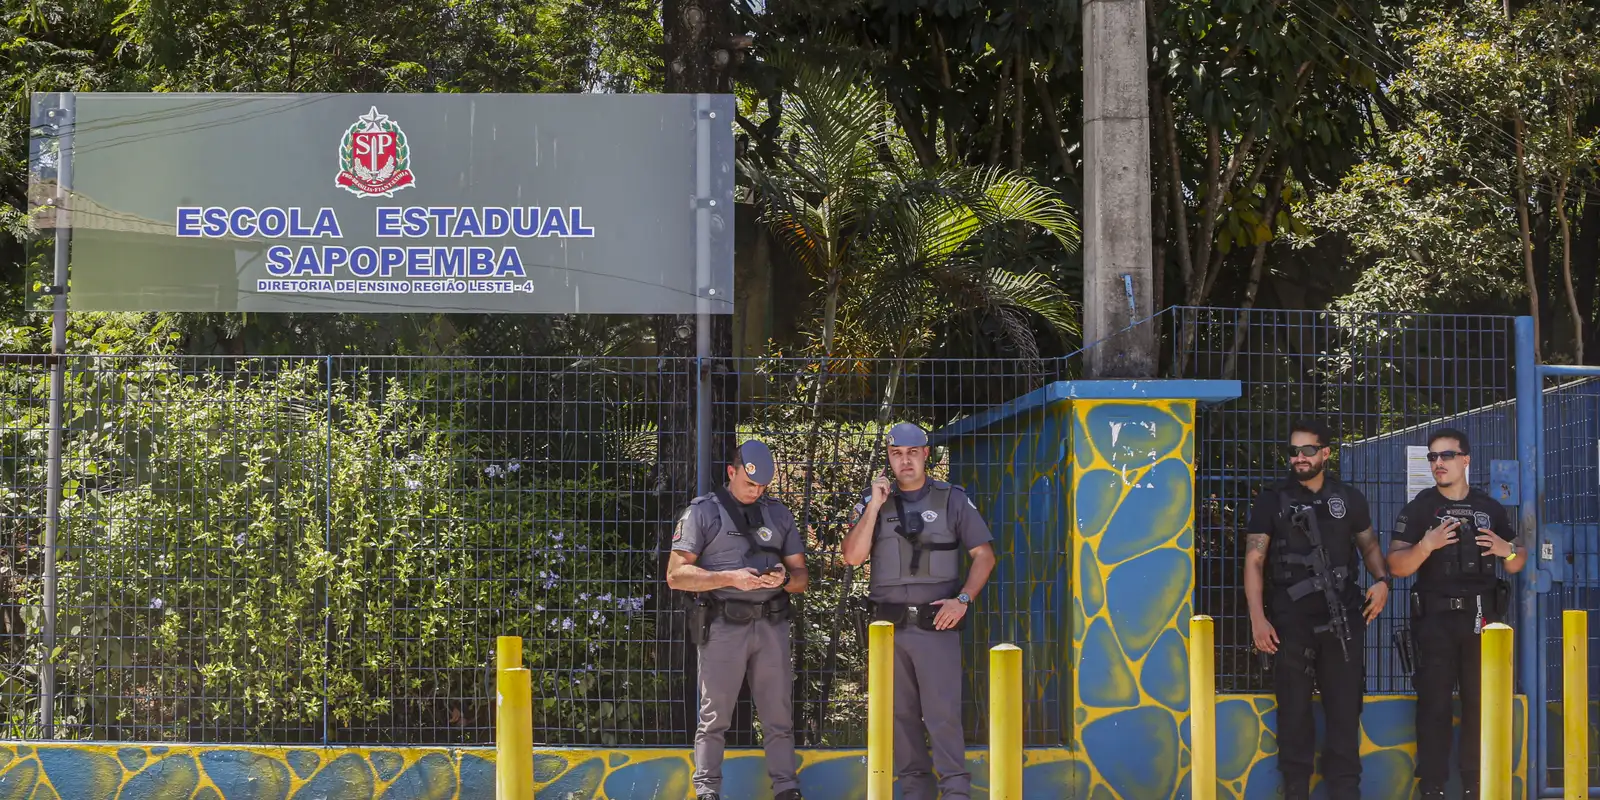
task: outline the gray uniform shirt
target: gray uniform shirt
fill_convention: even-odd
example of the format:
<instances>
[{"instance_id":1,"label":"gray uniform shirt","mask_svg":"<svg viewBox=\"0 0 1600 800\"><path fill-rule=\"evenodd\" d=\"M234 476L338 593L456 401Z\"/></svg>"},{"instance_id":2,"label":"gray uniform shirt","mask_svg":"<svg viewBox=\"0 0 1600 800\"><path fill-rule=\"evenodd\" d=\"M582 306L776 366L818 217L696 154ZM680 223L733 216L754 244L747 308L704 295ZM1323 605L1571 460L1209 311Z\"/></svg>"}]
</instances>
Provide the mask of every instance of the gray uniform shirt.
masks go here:
<instances>
[{"instance_id":1,"label":"gray uniform shirt","mask_svg":"<svg viewBox=\"0 0 1600 800\"><path fill-rule=\"evenodd\" d=\"M975 505L961 487L952 484L948 510L949 523L960 544L959 552L964 553L994 540L991 532ZM869 586L869 598L874 601L907 604L924 604L936 600L953 598L959 593L964 580L964 575L946 584L883 587L873 584ZM934 488L930 478L921 489L903 494L907 500L913 502L919 501ZM858 521L871 498L870 490L855 507L854 512ZM875 529L874 537L897 534ZM892 498L886 503L892 507Z\"/></svg>"},{"instance_id":2,"label":"gray uniform shirt","mask_svg":"<svg viewBox=\"0 0 1600 800\"><path fill-rule=\"evenodd\" d=\"M779 555L763 549L749 555L750 544L742 533L724 518L721 504L714 493L696 498L680 516L674 532L672 549L697 555L696 565L708 571L730 571L749 566L763 572L782 561ZM763 522L752 521L751 528L761 535L759 529L764 527L771 532L773 541L760 544L779 547L782 557L803 554L804 542L796 526L793 514L780 502L764 496L754 504L728 510L729 516L759 509ZM780 588L752 591L741 591L730 588L720 588L712 592L713 597L751 602L761 602L780 596L786 589Z\"/></svg>"}]
</instances>

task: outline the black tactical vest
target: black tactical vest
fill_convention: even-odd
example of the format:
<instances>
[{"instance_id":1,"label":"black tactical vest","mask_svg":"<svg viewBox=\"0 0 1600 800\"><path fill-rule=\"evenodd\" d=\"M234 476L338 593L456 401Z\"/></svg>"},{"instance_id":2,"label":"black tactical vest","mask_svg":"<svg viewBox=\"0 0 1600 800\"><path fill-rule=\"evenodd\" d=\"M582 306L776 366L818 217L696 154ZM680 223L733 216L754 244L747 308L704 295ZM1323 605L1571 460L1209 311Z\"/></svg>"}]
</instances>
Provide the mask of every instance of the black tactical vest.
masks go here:
<instances>
[{"instance_id":1,"label":"black tactical vest","mask_svg":"<svg viewBox=\"0 0 1600 800\"><path fill-rule=\"evenodd\" d=\"M1483 508L1484 501L1495 502L1485 493L1474 487L1462 501L1451 501L1433 489L1427 517L1408 524L1420 525L1425 532L1452 517L1460 521L1456 542L1445 546L1430 554L1419 568L1415 590L1454 596L1470 596L1492 590L1498 577L1494 555L1485 553L1476 540L1480 531L1491 532L1491 516Z\"/></svg>"},{"instance_id":2,"label":"black tactical vest","mask_svg":"<svg viewBox=\"0 0 1600 800\"><path fill-rule=\"evenodd\" d=\"M1292 519L1297 509L1309 505L1316 516L1322 545L1326 553L1328 562L1335 570L1335 584L1341 599L1348 599L1355 587L1354 577L1358 566L1359 550L1347 525L1342 522L1347 512L1345 505L1348 501L1340 491L1340 485L1331 478L1325 478L1324 492L1316 497L1297 487L1283 486L1277 489L1279 512L1274 520L1269 560L1271 585L1277 593L1287 594L1313 579L1311 568L1303 562L1313 549L1308 533L1297 528ZM1314 592L1298 601L1310 607L1326 607L1326 602L1320 593ZM1323 502L1319 505L1313 502L1319 499Z\"/></svg>"}]
</instances>

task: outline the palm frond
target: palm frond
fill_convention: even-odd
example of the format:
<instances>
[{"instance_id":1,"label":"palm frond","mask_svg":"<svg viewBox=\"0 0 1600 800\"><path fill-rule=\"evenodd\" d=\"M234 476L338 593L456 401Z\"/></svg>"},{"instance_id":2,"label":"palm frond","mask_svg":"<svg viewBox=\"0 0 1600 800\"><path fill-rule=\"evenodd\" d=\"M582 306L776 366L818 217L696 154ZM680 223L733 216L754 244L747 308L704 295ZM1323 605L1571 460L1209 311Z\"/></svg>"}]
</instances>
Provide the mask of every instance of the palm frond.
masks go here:
<instances>
[{"instance_id":1,"label":"palm frond","mask_svg":"<svg viewBox=\"0 0 1600 800\"><path fill-rule=\"evenodd\" d=\"M1078 334L1080 330L1077 312L1067 295L1047 276L1041 273L1020 274L997 268L989 271L987 284L990 291L991 306L996 309L1011 308L1025 310L1038 315L1058 331L1068 334Z\"/></svg>"}]
</instances>

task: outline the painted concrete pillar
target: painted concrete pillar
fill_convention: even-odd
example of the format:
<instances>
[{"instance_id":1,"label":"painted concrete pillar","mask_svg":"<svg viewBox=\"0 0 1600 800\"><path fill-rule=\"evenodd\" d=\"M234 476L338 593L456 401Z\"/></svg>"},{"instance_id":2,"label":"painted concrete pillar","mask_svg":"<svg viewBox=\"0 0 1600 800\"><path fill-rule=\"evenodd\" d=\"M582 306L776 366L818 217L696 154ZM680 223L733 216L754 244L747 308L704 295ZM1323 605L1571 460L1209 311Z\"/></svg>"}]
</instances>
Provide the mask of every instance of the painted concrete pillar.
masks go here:
<instances>
[{"instance_id":1,"label":"painted concrete pillar","mask_svg":"<svg viewBox=\"0 0 1600 800\"><path fill-rule=\"evenodd\" d=\"M1125 800L1173 797L1188 768L1186 725L1189 710L1187 641L1194 580L1193 485L1195 399L1182 397L1105 398L1072 401L1070 538L1073 563L1070 658L1073 698L1072 743L1080 755L1073 796Z\"/></svg>"},{"instance_id":2,"label":"painted concrete pillar","mask_svg":"<svg viewBox=\"0 0 1600 800\"><path fill-rule=\"evenodd\" d=\"M1186 769L1187 628L1194 582L1193 534L1194 422L1197 404L1227 401L1240 393L1235 381L1089 381L1056 383L939 431L935 438L949 447L951 479L967 488L994 529L998 567L966 633L968 727L977 728L987 676L984 654L991 645L1007 641L1024 647L1026 740L1031 747L1067 746L1072 757L1030 760L1029 786L1052 786L1059 796L1097 800L1172 798Z\"/></svg>"}]
</instances>

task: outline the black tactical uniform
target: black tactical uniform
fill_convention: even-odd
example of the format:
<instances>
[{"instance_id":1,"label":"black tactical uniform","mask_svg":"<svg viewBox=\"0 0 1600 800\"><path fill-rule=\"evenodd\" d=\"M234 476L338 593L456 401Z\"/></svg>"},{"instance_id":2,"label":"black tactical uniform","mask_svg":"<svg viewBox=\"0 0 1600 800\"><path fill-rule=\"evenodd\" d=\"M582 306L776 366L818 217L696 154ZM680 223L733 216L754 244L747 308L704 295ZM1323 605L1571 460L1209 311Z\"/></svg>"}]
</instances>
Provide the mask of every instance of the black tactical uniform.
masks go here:
<instances>
[{"instance_id":1,"label":"black tactical uniform","mask_svg":"<svg viewBox=\"0 0 1600 800\"><path fill-rule=\"evenodd\" d=\"M1319 688L1327 728L1321 767L1330 800L1357 800L1360 796L1360 724L1365 680L1363 647L1365 627L1361 612L1363 597L1355 578L1361 559L1355 536L1371 527L1370 511L1363 493L1325 473L1321 491L1313 493L1292 477L1257 497L1246 532L1271 535L1265 566L1267 614L1280 639L1274 665L1280 771L1283 776L1286 798L1307 797L1314 761L1313 684ZM1328 597L1312 585L1313 573L1303 560L1312 550L1310 539L1293 521L1294 512L1308 506L1313 509L1329 564L1335 569L1331 581L1342 610L1346 632L1343 647L1332 629Z\"/></svg>"},{"instance_id":2,"label":"black tactical uniform","mask_svg":"<svg viewBox=\"0 0 1600 800\"><path fill-rule=\"evenodd\" d=\"M1411 594L1411 626L1418 660L1413 682L1417 695L1417 755L1415 773L1423 791L1442 791L1447 782L1452 730L1452 692L1459 689L1461 705L1461 777L1467 796L1475 796L1479 773L1481 631L1484 625L1508 619L1509 585L1499 577L1496 555L1486 554L1476 540L1480 528L1516 544L1507 510L1484 491L1473 488L1463 500L1451 501L1434 488L1427 488L1400 512L1393 539L1417 545L1429 530L1452 516L1461 522L1455 542L1431 553L1419 568Z\"/></svg>"}]
</instances>

